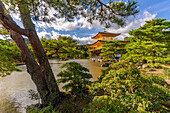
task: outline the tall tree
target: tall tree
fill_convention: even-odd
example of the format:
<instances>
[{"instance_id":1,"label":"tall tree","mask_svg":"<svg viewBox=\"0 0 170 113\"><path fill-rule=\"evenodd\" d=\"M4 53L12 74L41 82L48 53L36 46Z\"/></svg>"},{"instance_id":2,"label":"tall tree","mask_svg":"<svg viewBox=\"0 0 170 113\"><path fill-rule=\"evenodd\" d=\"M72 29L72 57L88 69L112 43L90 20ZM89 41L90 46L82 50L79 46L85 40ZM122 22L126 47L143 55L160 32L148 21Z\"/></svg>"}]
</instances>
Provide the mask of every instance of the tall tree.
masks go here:
<instances>
[{"instance_id":1,"label":"tall tree","mask_svg":"<svg viewBox=\"0 0 170 113\"><path fill-rule=\"evenodd\" d=\"M167 29L170 28L170 21L164 21L167 19L153 19L149 21L146 21L146 24L135 30L130 31L129 34L133 37L128 37L124 40L128 40L132 43L130 43L126 46L127 54L126 54L122 57L127 60L132 61L134 64L141 65L146 62L141 63L143 62L141 61L147 61L148 64L156 66L157 65L158 67L158 64L163 64L170 63L169 54L170 50L169 52L170 44L169 46L170 38L170 31Z\"/></svg>"},{"instance_id":2,"label":"tall tree","mask_svg":"<svg viewBox=\"0 0 170 113\"><path fill-rule=\"evenodd\" d=\"M21 52L23 60L27 66L27 70L35 84L42 100L42 104L47 105L50 103L54 104L59 102L61 99L60 93L55 79L43 47L39 39L33 23L31 17L35 19L46 21L54 20L54 17L64 17L68 20L72 20L74 16L79 15L83 15L84 17L88 17L89 22L91 22L98 19L101 23L105 23L106 26L109 26L110 23L116 23L120 25L124 25L124 17L132 15L138 13L137 7L137 3L134 1L126 3L124 2L112 2L110 1L108 5L103 3L99 0L77 0L79 1L65 0L60 1L52 0L2 0L7 4L11 6L10 9L16 12L19 12L24 28L21 28L12 18L9 14L9 10L5 9L2 1L0 1L0 23L10 32L11 38L15 41ZM36 62L24 40L23 39L22 35L26 36L29 40L32 47L35 55L39 63ZM54 13L53 18L49 18L48 12L52 8L57 11ZM15 7L19 7L16 10Z\"/></svg>"}]
</instances>

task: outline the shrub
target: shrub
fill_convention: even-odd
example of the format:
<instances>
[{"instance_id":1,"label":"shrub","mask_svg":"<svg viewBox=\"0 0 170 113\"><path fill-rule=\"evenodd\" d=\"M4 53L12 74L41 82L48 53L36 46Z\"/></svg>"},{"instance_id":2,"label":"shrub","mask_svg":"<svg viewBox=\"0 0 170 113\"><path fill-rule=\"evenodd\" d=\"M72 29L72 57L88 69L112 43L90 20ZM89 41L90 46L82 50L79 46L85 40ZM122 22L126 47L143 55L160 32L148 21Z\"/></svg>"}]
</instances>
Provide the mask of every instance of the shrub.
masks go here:
<instances>
[{"instance_id":1,"label":"shrub","mask_svg":"<svg viewBox=\"0 0 170 113\"><path fill-rule=\"evenodd\" d=\"M38 108L32 105L32 106L26 108L26 112L29 113L61 113L59 111L55 111L53 107L50 105L41 109Z\"/></svg>"},{"instance_id":2,"label":"shrub","mask_svg":"<svg viewBox=\"0 0 170 113\"><path fill-rule=\"evenodd\" d=\"M140 71L135 68L135 66L130 63L130 62L122 60L122 61L115 63L110 67L106 68L108 69L102 70L102 74L99 78L99 82L103 81L102 80L107 74L112 73L119 70L120 72L121 70L119 69L124 69L133 68L135 72L133 73L140 73Z\"/></svg>"},{"instance_id":3,"label":"shrub","mask_svg":"<svg viewBox=\"0 0 170 113\"><path fill-rule=\"evenodd\" d=\"M114 98L110 96L105 95L103 96L95 96L95 98L94 98L92 103L90 103L91 108L89 109L85 108L82 110L86 113L113 113L117 112L120 113L124 111L126 109L124 105L120 103L120 101L115 98Z\"/></svg>"},{"instance_id":4,"label":"shrub","mask_svg":"<svg viewBox=\"0 0 170 113\"><path fill-rule=\"evenodd\" d=\"M87 88L87 85L89 85L92 83L88 80L93 77L92 76L92 75L86 72L90 72L89 71L88 69L84 67L80 64L76 62L68 62L64 64L60 67L62 68L66 67L66 70L61 71L57 76L60 77L62 77L56 81L59 83L65 83L67 84L62 87L62 88L66 90L67 92L70 88L71 90L71 92L85 92Z\"/></svg>"},{"instance_id":5,"label":"shrub","mask_svg":"<svg viewBox=\"0 0 170 113\"><path fill-rule=\"evenodd\" d=\"M164 74L165 76L169 76L170 78L170 69L164 69Z\"/></svg>"},{"instance_id":6,"label":"shrub","mask_svg":"<svg viewBox=\"0 0 170 113\"><path fill-rule=\"evenodd\" d=\"M89 109L85 109L85 111L94 112L122 112L120 111L129 112L159 112L165 112L167 111L162 108L162 105L166 103L166 101L170 99L170 93L166 87L161 84L163 79L163 77L155 76L156 75L149 76L145 76L141 75L140 70L136 69L133 65L122 63L125 61L114 64L112 67L102 79L101 82L99 82L93 83L90 89L90 93L98 96L95 96L94 101L90 104L90 108ZM101 105L102 101L103 103L103 108ZM103 98L103 96L107 97L108 98Z\"/></svg>"}]
</instances>

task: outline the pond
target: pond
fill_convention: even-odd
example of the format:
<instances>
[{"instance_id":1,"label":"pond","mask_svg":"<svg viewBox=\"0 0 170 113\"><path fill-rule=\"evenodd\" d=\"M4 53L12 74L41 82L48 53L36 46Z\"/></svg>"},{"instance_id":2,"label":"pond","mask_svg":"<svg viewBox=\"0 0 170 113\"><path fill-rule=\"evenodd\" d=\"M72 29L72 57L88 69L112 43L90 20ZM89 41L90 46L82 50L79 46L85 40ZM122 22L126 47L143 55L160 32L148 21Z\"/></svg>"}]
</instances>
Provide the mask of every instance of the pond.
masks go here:
<instances>
[{"instance_id":1,"label":"pond","mask_svg":"<svg viewBox=\"0 0 170 113\"><path fill-rule=\"evenodd\" d=\"M11 75L1 78L0 79L0 113L12 113L21 112L25 112L25 107L28 105L35 104L39 101L33 100L32 101L29 97L29 93L27 92L31 89L36 90L35 86L26 70L26 66L24 65L20 66L17 67L20 68L24 71L18 72L15 71L11 73ZM53 71L56 78L57 79L56 75L61 71L64 70L60 68L61 65L67 62L75 61L81 64L85 67L89 69L91 74L93 75L93 79L92 77L91 81L97 80L97 79L101 74L101 69L106 69L102 67L101 66L102 63L96 62L91 62L90 60L86 59L70 59L72 60L64 61L50 60L50 63ZM60 91L63 91L61 87L64 85L62 84L59 85Z\"/></svg>"}]
</instances>

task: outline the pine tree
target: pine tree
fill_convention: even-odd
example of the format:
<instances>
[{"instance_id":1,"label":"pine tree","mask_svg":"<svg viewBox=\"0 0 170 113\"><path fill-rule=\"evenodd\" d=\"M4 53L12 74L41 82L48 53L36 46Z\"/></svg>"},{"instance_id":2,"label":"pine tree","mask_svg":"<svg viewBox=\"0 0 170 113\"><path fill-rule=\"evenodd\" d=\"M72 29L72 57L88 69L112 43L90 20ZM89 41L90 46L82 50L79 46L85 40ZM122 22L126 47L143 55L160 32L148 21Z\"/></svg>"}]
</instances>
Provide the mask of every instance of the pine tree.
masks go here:
<instances>
[{"instance_id":1,"label":"pine tree","mask_svg":"<svg viewBox=\"0 0 170 113\"><path fill-rule=\"evenodd\" d=\"M3 41L5 40L0 40L0 76L5 76L9 74L10 74L11 71L17 70L16 65L16 63L21 61L21 57L20 52L16 45L16 44L9 42Z\"/></svg>"},{"instance_id":2,"label":"pine tree","mask_svg":"<svg viewBox=\"0 0 170 113\"><path fill-rule=\"evenodd\" d=\"M103 45L102 48L100 56L103 56L103 60L105 61L109 61L107 60L111 61L115 60L113 61L118 62L117 58L116 60L116 55L121 54L127 53L126 52L125 48L126 42L120 41L121 40L117 40L115 41L111 41L105 42L107 43Z\"/></svg>"},{"instance_id":3,"label":"pine tree","mask_svg":"<svg viewBox=\"0 0 170 113\"><path fill-rule=\"evenodd\" d=\"M90 85L91 81L90 83L89 79L92 78L92 75L88 73L89 71L88 69L84 67L80 64L76 62L68 62L64 64L60 67L62 68L66 68L67 69L62 71L56 76L61 77L61 78L56 81L59 83L66 83L62 88L66 90L67 92L70 88L71 92L85 92L87 89L87 85Z\"/></svg>"},{"instance_id":4,"label":"pine tree","mask_svg":"<svg viewBox=\"0 0 170 113\"><path fill-rule=\"evenodd\" d=\"M169 48L170 48L169 44L170 40L170 31L166 30L169 28L170 28L170 21L165 21L165 19L152 19L154 20L146 21L146 24L135 30L130 31L129 34L133 37L128 37L124 40L129 40L130 42L126 47L126 49L127 53L123 56L123 59L130 61L137 65L142 65L143 63L147 63L153 67L158 67L162 65L160 64L169 64L170 62Z\"/></svg>"},{"instance_id":5,"label":"pine tree","mask_svg":"<svg viewBox=\"0 0 170 113\"><path fill-rule=\"evenodd\" d=\"M63 55L66 56L68 56L68 54L71 55L75 55L76 53L80 53L80 51L76 49L76 45L79 43L77 41L72 39L71 37L64 36L60 36L56 39L47 39L43 38L40 40L43 46L48 57L53 57L51 56L58 55L61 59ZM66 58L68 57L63 57Z\"/></svg>"}]
</instances>

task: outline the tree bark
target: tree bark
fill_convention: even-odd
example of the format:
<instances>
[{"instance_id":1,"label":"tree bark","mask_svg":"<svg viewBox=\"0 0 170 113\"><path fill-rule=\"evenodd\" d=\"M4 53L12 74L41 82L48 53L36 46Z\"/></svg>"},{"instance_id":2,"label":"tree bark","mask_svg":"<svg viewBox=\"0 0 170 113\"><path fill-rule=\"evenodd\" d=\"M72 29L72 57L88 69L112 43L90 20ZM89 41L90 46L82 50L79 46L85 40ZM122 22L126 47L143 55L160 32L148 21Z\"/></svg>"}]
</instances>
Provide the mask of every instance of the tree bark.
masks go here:
<instances>
[{"instance_id":1,"label":"tree bark","mask_svg":"<svg viewBox=\"0 0 170 113\"><path fill-rule=\"evenodd\" d=\"M25 28L25 29L29 29L30 31L30 33L28 37L34 52L36 56L40 66L40 69L43 74L45 78L45 82L47 83L47 86L49 90L48 92L49 94L47 98L48 98L49 102L49 103L46 104L53 103L51 104L55 103L53 104L60 102L61 98L60 100L60 94L59 89L57 84L53 73L47 57L43 47L36 32L35 27L35 26L32 21L30 16L30 12L27 4L21 3L18 4L18 5L20 12L22 22Z\"/></svg>"},{"instance_id":2,"label":"tree bark","mask_svg":"<svg viewBox=\"0 0 170 113\"><path fill-rule=\"evenodd\" d=\"M46 91L48 91L48 89L47 85L45 81L45 79L42 72L41 73L40 67L35 60L26 44L22 36L11 30L9 30L11 37L15 42L20 50L21 51L22 59L25 63L27 67L27 71L31 76L31 78L35 84L40 95L40 96L42 103L43 104L49 103L48 102L48 97L47 99L48 94L46 94Z\"/></svg>"},{"instance_id":3,"label":"tree bark","mask_svg":"<svg viewBox=\"0 0 170 113\"><path fill-rule=\"evenodd\" d=\"M61 98L58 86L56 82L55 78L49 63L43 47L40 41L36 32L34 24L33 24L30 16L30 12L28 7L27 4L21 3L18 4L21 16L22 21L25 28L25 29L20 28L15 22L12 18L5 10L5 8L2 2L0 0L0 21L3 26L9 31L12 37L20 49L22 54L23 59L26 64L28 73L32 76L31 77L35 84L40 95L42 102L42 104L47 105L51 103L53 105L60 102ZM36 62L27 46L23 40L22 36L20 35L24 35L28 37L34 52L36 56L39 63L39 66Z\"/></svg>"}]
</instances>

